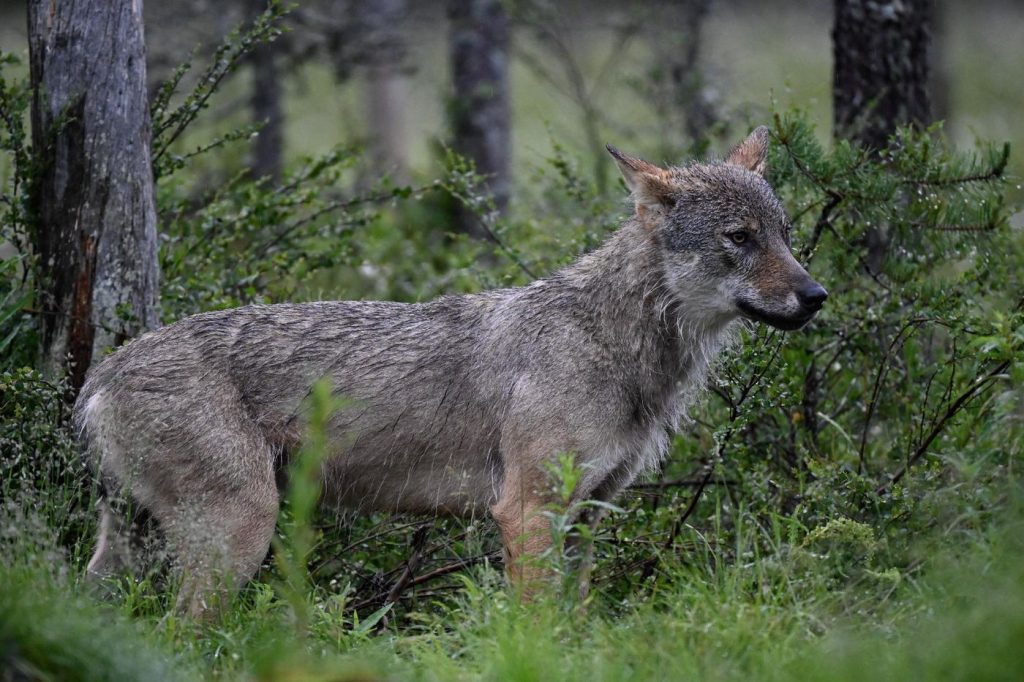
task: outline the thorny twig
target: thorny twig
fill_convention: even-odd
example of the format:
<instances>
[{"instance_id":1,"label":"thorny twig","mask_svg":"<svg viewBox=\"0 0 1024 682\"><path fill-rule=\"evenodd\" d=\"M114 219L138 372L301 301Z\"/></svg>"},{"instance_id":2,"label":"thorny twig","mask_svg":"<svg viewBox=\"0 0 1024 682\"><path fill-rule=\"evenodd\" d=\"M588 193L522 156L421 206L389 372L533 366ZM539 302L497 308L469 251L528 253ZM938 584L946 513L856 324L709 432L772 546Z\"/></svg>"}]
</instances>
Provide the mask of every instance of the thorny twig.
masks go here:
<instances>
[{"instance_id":1,"label":"thorny twig","mask_svg":"<svg viewBox=\"0 0 1024 682\"><path fill-rule=\"evenodd\" d=\"M705 473L698 485L685 511L673 523L668 536L662 546L662 550L666 552L672 548L682 527L693 513L713 475L715 458L710 458L704 465ZM644 562L641 578L641 582L646 581L653 573L655 567L660 559L661 554L654 554ZM728 436L732 433L731 428L722 441L723 445Z\"/></svg>"},{"instance_id":2,"label":"thorny twig","mask_svg":"<svg viewBox=\"0 0 1024 682\"><path fill-rule=\"evenodd\" d=\"M831 227L831 214L837 208L844 198L842 194L832 191L828 191L829 198L822 208L816 221L811 238L801 251L801 262L808 262L811 257L814 253L822 235L826 227Z\"/></svg>"},{"instance_id":3,"label":"thorny twig","mask_svg":"<svg viewBox=\"0 0 1024 682\"><path fill-rule=\"evenodd\" d=\"M381 522L372 527L370 534L361 536L360 538L331 553L331 555L324 558L312 571L315 574L322 572L325 568L333 562L340 560L342 556L362 545L366 544L380 537L391 534L404 529L415 527L424 527L432 522L419 520L399 525L392 525L388 522ZM375 530L384 526L388 526L383 530Z\"/></svg>"},{"instance_id":4,"label":"thorny twig","mask_svg":"<svg viewBox=\"0 0 1024 682\"><path fill-rule=\"evenodd\" d=\"M421 574L409 581L408 586L415 587L424 584L433 580L486 561L491 562L496 562L500 561L502 555L500 551L494 551L460 559L427 572Z\"/></svg>"},{"instance_id":5,"label":"thorny twig","mask_svg":"<svg viewBox=\"0 0 1024 682\"><path fill-rule=\"evenodd\" d=\"M382 203L396 198L395 192L384 192L368 195L336 200L327 203L308 214L286 225L274 233L272 237L261 244L259 248L255 250L257 258L262 258L274 247L278 245L299 228L326 214L336 211L340 211L364 204ZM412 193L422 193L433 186L429 185L412 190Z\"/></svg>"},{"instance_id":6,"label":"thorny twig","mask_svg":"<svg viewBox=\"0 0 1024 682\"><path fill-rule=\"evenodd\" d=\"M232 73L243 57L257 45L276 36L272 23L282 16L278 6L270 6L253 23L244 37L248 38L262 29L268 33L249 41L243 41L237 45L231 42L222 43L215 52L213 61L200 78L199 83L186 101L187 109L183 107L177 111L153 123L153 143L152 164L156 175L159 168L158 163L171 146L189 126L214 94L225 77ZM178 82L184 72L180 69L174 74Z\"/></svg>"}]
</instances>

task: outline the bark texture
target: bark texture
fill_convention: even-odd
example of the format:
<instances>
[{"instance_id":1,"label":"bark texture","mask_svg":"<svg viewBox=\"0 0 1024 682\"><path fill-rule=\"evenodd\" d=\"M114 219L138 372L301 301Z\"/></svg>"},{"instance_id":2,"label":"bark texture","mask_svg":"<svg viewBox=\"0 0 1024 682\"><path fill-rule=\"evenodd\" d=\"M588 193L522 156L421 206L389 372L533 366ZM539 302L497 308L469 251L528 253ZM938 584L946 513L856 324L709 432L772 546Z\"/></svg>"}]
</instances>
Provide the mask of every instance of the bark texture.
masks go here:
<instances>
[{"instance_id":1,"label":"bark texture","mask_svg":"<svg viewBox=\"0 0 1024 682\"><path fill-rule=\"evenodd\" d=\"M931 119L928 89L931 0L836 0L833 35L834 63L833 104L835 136L853 139L876 149L885 147L889 136L901 125L929 123Z\"/></svg>"},{"instance_id":2,"label":"bark texture","mask_svg":"<svg viewBox=\"0 0 1024 682\"><path fill-rule=\"evenodd\" d=\"M42 365L51 377L69 369L73 388L78 389L91 362L108 348L159 324L157 238L151 154L151 123L146 92L146 70L141 0L31 0L28 7L31 80L35 91L32 106L32 140L42 165L33 195L41 302Z\"/></svg>"},{"instance_id":3,"label":"bark texture","mask_svg":"<svg viewBox=\"0 0 1024 682\"><path fill-rule=\"evenodd\" d=\"M453 87L451 118L454 150L475 162L477 171L486 178L487 186L499 211L505 211L510 193L509 163L510 151L508 76L509 20L502 0L448 0L448 15L450 22L450 53ZM461 211L460 222L463 230L476 236L484 236L477 220L467 211Z\"/></svg>"}]
</instances>

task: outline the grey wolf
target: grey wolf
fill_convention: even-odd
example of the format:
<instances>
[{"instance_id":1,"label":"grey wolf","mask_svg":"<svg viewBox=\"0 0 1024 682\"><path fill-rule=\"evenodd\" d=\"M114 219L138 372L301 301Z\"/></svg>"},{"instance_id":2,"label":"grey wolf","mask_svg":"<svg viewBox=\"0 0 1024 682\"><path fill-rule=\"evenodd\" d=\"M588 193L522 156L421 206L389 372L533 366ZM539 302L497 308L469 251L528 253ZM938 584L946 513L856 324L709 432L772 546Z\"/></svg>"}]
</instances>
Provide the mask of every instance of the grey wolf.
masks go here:
<instances>
[{"instance_id":1,"label":"grey wolf","mask_svg":"<svg viewBox=\"0 0 1024 682\"><path fill-rule=\"evenodd\" d=\"M567 267L529 285L418 303L342 301L250 306L196 315L141 337L110 355L90 372L73 412L85 450L106 491L121 491L160 525L184 578L179 607L197 617L206 611L218 577L239 586L254 576L268 550L279 511L278 474L302 442L304 402L314 383L323 378L350 403L334 415L329 426L330 455L322 464L323 502L343 508L445 514L490 513L501 532L511 581L522 585L539 578L528 559L542 554L551 542L548 517L540 512L552 498L545 466L561 453L572 453L582 474L573 496L578 500L610 500L644 472L658 468L682 416L741 318L792 331L809 322L828 295L790 254L790 220L764 175L770 132L757 128L722 161L663 168L610 148L635 202L631 217L599 248ZM102 508L100 536L88 570L100 576L123 567L124 523L107 507Z\"/></svg>"}]
</instances>

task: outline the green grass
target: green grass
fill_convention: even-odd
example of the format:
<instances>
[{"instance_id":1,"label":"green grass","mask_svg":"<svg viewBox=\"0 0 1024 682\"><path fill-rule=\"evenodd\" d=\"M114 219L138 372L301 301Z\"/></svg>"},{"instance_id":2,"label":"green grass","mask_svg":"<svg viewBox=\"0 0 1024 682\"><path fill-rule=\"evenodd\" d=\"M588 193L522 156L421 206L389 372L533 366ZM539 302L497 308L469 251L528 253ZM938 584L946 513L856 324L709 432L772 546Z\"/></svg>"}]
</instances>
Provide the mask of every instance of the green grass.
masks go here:
<instances>
[{"instance_id":1,"label":"green grass","mask_svg":"<svg viewBox=\"0 0 1024 682\"><path fill-rule=\"evenodd\" d=\"M710 547L670 557L659 569L656 590L637 589L631 603L610 603L600 594L583 610L552 595L526 607L513 603L492 567L468 573L457 597L428 604L381 628L382 621L355 622L335 598L308 598L309 628L297 627L294 611L272 575L250 585L214 625L196 625L165 610L173 599L147 583L122 582L114 597L101 601L81 579L81 565L70 565L46 544L8 535L0 573L0 664L35 679L108 680L195 679L199 677L312 680L326 679L649 680L672 679L731 680L1013 680L1024 674L1020 645L1024 644L1024 524L1019 485L1006 491L1007 508L955 544L943 533L921 538L910 548L929 552L926 562L904 575L861 570L847 558L839 565L817 547L778 545L776 553L732 564ZM837 567L848 576L837 580Z\"/></svg>"},{"instance_id":2,"label":"green grass","mask_svg":"<svg viewBox=\"0 0 1024 682\"><path fill-rule=\"evenodd\" d=\"M1019 367L1005 390L953 425L893 496L859 495L871 481L852 475L856 442L826 429L800 462L817 467L814 478L774 497L785 464L762 461L786 453L783 447L733 449L723 471L744 478L739 500L727 487L709 489L673 544L663 537L689 501L690 489L654 503L629 499L603 526L595 591L585 609L555 594L523 607L507 594L499 567L483 563L461 572L441 591L427 589L393 607L353 608L366 586L345 584L400 565L408 551L403 529L354 548L332 575L310 579L302 558L352 539L328 528L307 533L313 489L297 490L275 546L277 555L213 624L197 625L172 612L176 591L154 575L94 588L83 580L92 537L91 503L72 439L58 417L45 413L53 398L33 376L0 386L0 411L10 442L30 444L10 461L18 475L0 477L0 679L27 679L500 680L1012 680L1024 678L1024 516L1022 488L1015 478L1020 461ZM829 138L828 18L789 3L763 10L748 2L742 10L723 5L707 26L707 56L730 109L754 119L768 114L743 103L770 100L809 111L819 139ZM1021 91L1003 87L1020 64L1020 22L954 7L951 11L952 139L966 143L974 132L1022 140ZM437 207L416 205L399 226L388 216L359 228L359 247L406 299L484 285L499 277L446 243L433 264L415 230ZM515 168L521 183L559 194L578 179L556 166L536 169L557 139L570 165L589 170L576 112L562 95L517 61L512 68ZM309 64L287 83L288 157L316 153L362 135L359 81L336 88L326 67ZM615 199L547 200L522 190L516 212L532 216L505 236L544 259L578 251ZM420 170L433 162L432 141L443 131L444 45L440 31L419 41L411 94L413 159ZM623 82L598 92L607 137L640 154L659 149L657 124ZM868 450L876 475L893 470L918 413L896 404ZM432 530L446 542L433 559L476 555L496 548L492 535L449 522ZM712 411L706 427L678 440L671 466L694 463L714 447L713 429L726 422ZM585 25L577 35L581 62L590 70L608 59L606 28ZM243 163L244 148L237 146L189 166L189 183ZM193 145L244 121L245 110L213 110L185 144ZM334 269L330 279L306 281L302 291L349 297L354 287ZM620 58L623 73L639 73L648 55L636 41ZM228 81L215 106L244 101L245 76ZM802 375L763 398L770 413L794 405L786 393ZM995 285L1015 296L1016 264L997 261L1011 273ZM851 319L857 304L838 300L829 320ZM842 416L835 410L843 425L860 426L861 403ZM894 388L908 404L928 406L928 396ZM834 244L818 258L840 261L844 249ZM24 495L15 477L38 484ZM357 520L356 539L375 521ZM17 393L15 382L42 393ZM810 200L797 192L793 209ZM870 503L853 510L855 496Z\"/></svg>"}]
</instances>

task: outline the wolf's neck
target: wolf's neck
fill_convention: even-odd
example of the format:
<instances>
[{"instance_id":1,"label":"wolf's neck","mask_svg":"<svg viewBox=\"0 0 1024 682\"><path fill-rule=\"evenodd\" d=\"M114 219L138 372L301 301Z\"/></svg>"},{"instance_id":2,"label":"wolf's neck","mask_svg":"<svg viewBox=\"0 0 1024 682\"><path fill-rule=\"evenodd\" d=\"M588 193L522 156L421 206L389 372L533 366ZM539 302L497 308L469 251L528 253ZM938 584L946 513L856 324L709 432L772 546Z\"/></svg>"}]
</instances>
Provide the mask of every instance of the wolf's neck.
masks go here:
<instances>
[{"instance_id":1,"label":"wolf's neck","mask_svg":"<svg viewBox=\"0 0 1024 682\"><path fill-rule=\"evenodd\" d=\"M576 288L578 299L594 319L594 326L609 343L655 373L672 375L676 380L699 383L729 336L730 321L703 311L696 299L690 305L672 291L665 273L665 263L661 248L634 217L622 226L601 248L582 258L562 273L565 283Z\"/></svg>"}]
</instances>

